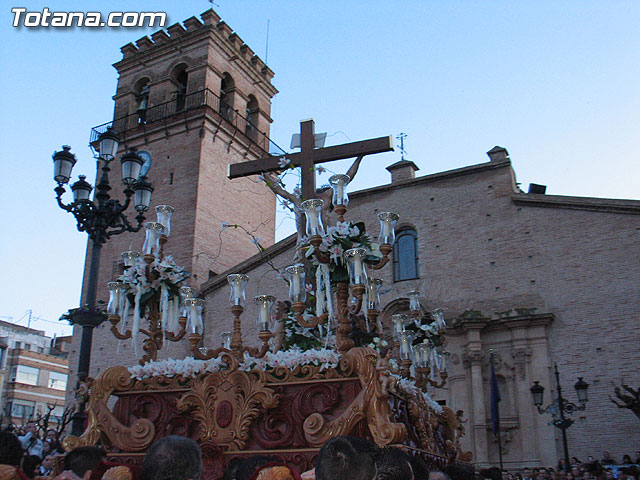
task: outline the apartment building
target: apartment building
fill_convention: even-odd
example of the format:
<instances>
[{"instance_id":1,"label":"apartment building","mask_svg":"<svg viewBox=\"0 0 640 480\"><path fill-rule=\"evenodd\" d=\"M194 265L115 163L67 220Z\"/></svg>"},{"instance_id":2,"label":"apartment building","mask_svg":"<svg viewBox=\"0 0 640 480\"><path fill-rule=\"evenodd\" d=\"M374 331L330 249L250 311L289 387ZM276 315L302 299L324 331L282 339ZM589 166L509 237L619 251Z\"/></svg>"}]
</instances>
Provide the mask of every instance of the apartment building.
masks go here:
<instances>
[{"instance_id":1,"label":"apartment building","mask_svg":"<svg viewBox=\"0 0 640 480\"><path fill-rule=\"evenodd\" d=\"M50 422L55 423L64 411L68 372L67 348L70 338L66 337L53 338L46 336L45 332L6 322L0 321L0 414L4 426L10 423L23 424L41 414L45 414L49 410L49 406L54 406Z\"/></svg>"}]
</instances>

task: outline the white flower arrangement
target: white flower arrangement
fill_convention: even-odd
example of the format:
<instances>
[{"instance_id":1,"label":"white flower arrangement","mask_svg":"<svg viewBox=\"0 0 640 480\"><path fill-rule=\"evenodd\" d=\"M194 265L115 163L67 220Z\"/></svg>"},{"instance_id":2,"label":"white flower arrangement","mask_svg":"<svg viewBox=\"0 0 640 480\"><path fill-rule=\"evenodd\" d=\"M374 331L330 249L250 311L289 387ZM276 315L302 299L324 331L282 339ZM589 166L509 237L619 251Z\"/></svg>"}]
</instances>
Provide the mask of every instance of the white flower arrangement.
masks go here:
<instances>
[{"instance_id":1,"label":"white flower arrangement","mask_svg":"<svg viewBox=\"0 0 640 480\"><path fill-rule=\"evenodd\" d=\"M129 285L131 290L140 290L142 294L152 291L157 291L163 286L171 290L177 290L178 284L189 276L189 273L176 264L172 256L166 256L161 260L157 258L150 264L151 270L157 273L157 278L150 281L146 274L146 269L147 265L143 258L137 258L134 265L126 269L124 273L120 276L119 280Z\"/></svg>"},{"instance_id":2,"label":"white flower arrangement","mask_svg":"<svg viewBox=\"0 0 640 480\"><path fill-rule=\"evenodd\" d=\"M281 367L292 369L300 365L311 365L320 366L322 370L338 367L340 355L333 350L325 349L303 351L296 348L274 353L269 352L261 359L254 358L245 353L244 361L240 364L239 369L245 371L257 369L265 370ZM133 378L140 380L157 376L173 377L179 375L186 377L194 377L202 373L215 372L225 368L224 362L217 358L204 361L188 357L182 360L172 359L149 362L141 366L137 365L127 368Z\"/></svg>"},{"instance_id":3,"label":"white flower arrangement","mask_svg":"<svg viewBox=\"0 0 640 480\"><path fill-rule=\"evenodd\" d=\"M397 381L397 387L404 393L415 397L422 396L426 404L434 410L438 414L442 413L443 410L441 405L436 402L432 398L428 393L423 391L417 387L414 379L408 379L396 374L390 373Z\"/></svg>"},{"instance_id":4,"label":"white flower arrangement","mask_svg":"<svg viewBox=\"0 0 640 480\"><path fill-rule=\"evenodd\" d=\"M171 359L149 362L142 366L138 365L129 367L128 370L133 378L140 380L157 376L163 376L172 377L180 375L187 377L194 377L199 374L207 372L214 372L219 371L224 364L221 360L217 359L203 360L198 360L190 357L181 360Z\"/></svg>"}]
</instances>

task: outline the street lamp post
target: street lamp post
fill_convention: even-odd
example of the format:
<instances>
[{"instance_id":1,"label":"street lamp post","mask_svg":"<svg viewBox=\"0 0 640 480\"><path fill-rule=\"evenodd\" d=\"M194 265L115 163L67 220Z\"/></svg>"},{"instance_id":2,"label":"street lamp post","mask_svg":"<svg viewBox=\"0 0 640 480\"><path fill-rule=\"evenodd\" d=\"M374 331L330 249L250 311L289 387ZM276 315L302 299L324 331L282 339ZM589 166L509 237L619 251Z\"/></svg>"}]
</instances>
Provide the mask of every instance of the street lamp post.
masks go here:
<instances>
[{"instance_id":1,"label":"street lamp post","mask_svg":"<svg viewBox=\"0 0 640 480\"><path fill-rule=\"evenodd\" d=\"M90 263L86 288L85 303L71 315L70 323L83 327L78 364L78 386L88 378L89 371L93 329L102 322L103 316L96 310L96 301L101 249L104 243L112 236L127 232L136 232L140 230L145 219L144 212L149 209L153 187L144 176L139 176L143 160L133 149L121 156L122 179L125 198L124 203L112 198L109 192L112 188L109 182L110 162L115 159L119 142L118 136L109 129L99 137L99 154L97 158L97 170L102 172L96 188L94 199L89 198L93 188L81 174L78 181L71 185L74 200L69 204L62 203L62 195L66 192L64 185L69 182L73 167L77 161L69 146L64 145L62 150L54 153L54 179L58 184L55 189L58 206L75 217L78 230L86 232L91 242ZM85 419L84 401L80 400L79 408L73 418L72 432L75 436L83 433ZM131 224L124 213L131 204L132 200L137 213L135 226Z\"/></svg>"},{"instance_id":2,"label":"street lamp post","mask_svg":"<svg viewBox=\"0 0 640 480\"><path fill-rule=\"evenodd\" d=\"M562 435L565 463L565 468L569 469L570 463L566 430L574 423L573 419L569 417L574 411L581 411L585 410L588 399L587 393L588 385L583 379L583 377L578 377L578 382L574 385L578 398L579 404L572 403L562 397L562 393L561 389L557 364L554 363L557 393L557 397L551 404L542 409L544 391L544 387L540 385L538 381L534 381L534 385L530 389L533 399L534 404L540 414L549 413L553 416L553 420L549 424L558 428L562 431Z\"/></svg>"}]
</instances>

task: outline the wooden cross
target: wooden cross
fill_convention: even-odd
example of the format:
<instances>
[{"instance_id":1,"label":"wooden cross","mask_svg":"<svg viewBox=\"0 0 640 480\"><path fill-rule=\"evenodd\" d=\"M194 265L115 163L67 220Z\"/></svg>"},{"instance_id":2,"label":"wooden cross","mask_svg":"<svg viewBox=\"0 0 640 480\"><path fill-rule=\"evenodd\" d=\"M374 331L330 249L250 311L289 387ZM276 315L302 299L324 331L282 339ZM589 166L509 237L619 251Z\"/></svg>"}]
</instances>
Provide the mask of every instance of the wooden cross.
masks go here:
<instances>
[{"instance_id":1,"label":"wooden cross","mask_svg":"<svg viewBox=\"0 0 640 480\"><path fill-rule=\"evenodd\" d=\"M293 167L301 167L302 181L302 197L304 201L316 197L315 175L315 164L355 157L385 152L393 150L392 136L378 138L321 148L315 148L315 128L313 119L300 121L301 152L279 156L269 155L258 160L234 164L230 164L228 178L232 179L247 176L268 172L283 170L282 158L286 158Z\"/></svg>"}]
</instances>

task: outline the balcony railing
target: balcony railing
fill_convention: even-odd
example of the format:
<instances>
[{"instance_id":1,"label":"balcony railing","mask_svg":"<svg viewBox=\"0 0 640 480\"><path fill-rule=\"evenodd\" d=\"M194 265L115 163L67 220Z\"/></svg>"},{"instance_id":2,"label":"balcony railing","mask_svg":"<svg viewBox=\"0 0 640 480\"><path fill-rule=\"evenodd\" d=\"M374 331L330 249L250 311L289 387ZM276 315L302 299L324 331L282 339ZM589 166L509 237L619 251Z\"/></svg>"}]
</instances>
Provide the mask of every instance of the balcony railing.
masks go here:
<instances>
[{"instance_id":1,"label":"balcony railing","mask_svg":"<svg viewBox=\"0 0 640 480\"><path fill-rule=\"evenodd\" d=\"M220 101L220 97L207 88L193 93L177 97L167 102L161 103L92 128L90 138L91 145L98 141L100 135L110 128L123 139L129 135L144 131L148 127L154 126L158 122L177 115L185 115L190 112L202 109L207 109L213 112L220 120L232 125L235 129L243 134L264 151L277 155L287 153L271 140L245 117L228 105Z\"/></svg>"}]
</instances>

